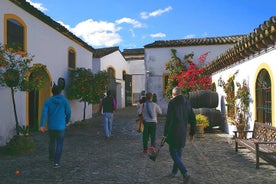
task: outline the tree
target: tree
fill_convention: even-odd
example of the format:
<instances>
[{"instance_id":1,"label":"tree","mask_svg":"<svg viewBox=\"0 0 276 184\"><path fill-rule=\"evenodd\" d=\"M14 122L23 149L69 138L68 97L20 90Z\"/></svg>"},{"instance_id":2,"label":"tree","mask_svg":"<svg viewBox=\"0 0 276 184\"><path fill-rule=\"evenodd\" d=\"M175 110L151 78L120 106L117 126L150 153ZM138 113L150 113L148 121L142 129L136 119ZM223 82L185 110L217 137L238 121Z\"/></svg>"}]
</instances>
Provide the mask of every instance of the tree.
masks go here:
<instances>
[{"instance_id":1,"label":"tree","mask_svg":"<svg viewBox=\"0 0 276 184\"><path fill-rule=\"evenodd\" d=\"M170 72L168 81L168 85L166 89L166 96L170 98L172 89L177 86L181 88L182 90L183 96L184 94L187 98L189 94L189 92L204 89L212 89L212 80L210 76L205 73L204 63L209 52L207 52L203 54L198 58L199 64L197 65L193 62L193 58L194 54L192 53L187 54L184 56L183 63L176 55L176 51L175 49L171 49L171 60L166 63L166 70L169 70Z\"/></svg>"},{"instance_id":2,"label":"tree","mask_svg":"<svg viewBox=\"0 0 276 184\"><path fill-rule=\"evenodd\" d=\"M94 75L90 69L82 68L78 68L74 70L71 70L69 75L70 81L68 91L68 98L72 100L77 99L81 100L79 101L84 103L83 116L83 120L85 120L85 115L86 107L87 103L92 104L99 103L100 99L103 97L106 87L108 84L108 76L107 72L104 71Z\"/></svg>"},{"instance_id":3,"label":"tree","mask_svg":"<svg viewBox=\"0 0 276 184\"><path fill-rule=\"evenodd\" d=\"M15 94L14 94L16 91L21 89L22 84L25 80L26 82L27 74L30 68L30 64L33 58L34 57L20 50L22 49L16 47L12 48L7 48L2 45L0 45L0 85L3 86L9 87L11 91L12 100L16 125L16 134L19 135L19 125L17 113L16 108L15 98Z\"/></svg>"}]
</instances>

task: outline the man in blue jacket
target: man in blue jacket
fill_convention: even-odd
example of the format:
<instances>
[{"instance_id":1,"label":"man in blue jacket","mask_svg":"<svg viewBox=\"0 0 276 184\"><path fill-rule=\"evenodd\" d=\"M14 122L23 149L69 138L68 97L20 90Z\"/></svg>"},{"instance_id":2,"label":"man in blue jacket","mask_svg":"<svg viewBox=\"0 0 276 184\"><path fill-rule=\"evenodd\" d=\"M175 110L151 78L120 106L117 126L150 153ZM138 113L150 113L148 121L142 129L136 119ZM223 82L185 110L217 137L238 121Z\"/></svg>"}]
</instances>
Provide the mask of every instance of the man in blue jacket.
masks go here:
<instances>
[{"instance_id":1,"label":"man in blue jacket","mask_svg":"<svg viewBox=\"0 0 276 184\"><path fill-rule=\"evenodd\" d=\"M40 129L41 133L46 131L45 123L47 118L48 122L49 144L49 158L51 162L52 160L54 164L54 168L58 168L59 166L62 153L65 130L66 125L69 121L71 116L71 109L68 101L64 96L60 94L62 90L61 89L60 87L54 84L54 85L52 89L53 96L45 101L42 111L41 119L40 124Z\"/></svg>"},{"instance_id":2,"label":"man in blue jacket","mask_svg":"<svg viewBox=\"0 0 276 184\"><path fill-rule=\"evenodd\" d=\"M186 142L187 130L187 124L190 123L189 137L192 141L195 133L196 123L196 119L192 109L189 101L183 96L179 87L175 87L172 91L173 100L172 98L168 105L166 120L164 130L164 137L169 146L169 150L171 157L173 160L173 167L172 171L170 175L172 177L176 175L179 169L184 178L184 183L188 183L190 179L190 176L184 164L181 159L182 151L184 147Z\"/></svg>"}]
</instances>

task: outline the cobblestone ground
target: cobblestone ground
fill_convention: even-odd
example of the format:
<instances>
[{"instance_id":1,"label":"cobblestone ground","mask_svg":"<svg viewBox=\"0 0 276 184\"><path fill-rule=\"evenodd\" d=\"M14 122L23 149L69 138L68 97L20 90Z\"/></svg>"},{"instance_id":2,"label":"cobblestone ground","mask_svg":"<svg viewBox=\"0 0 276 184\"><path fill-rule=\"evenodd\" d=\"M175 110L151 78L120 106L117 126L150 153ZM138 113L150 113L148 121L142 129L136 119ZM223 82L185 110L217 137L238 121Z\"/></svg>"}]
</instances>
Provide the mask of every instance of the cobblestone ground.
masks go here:
<instances>
[{"instance_id":1,"label":"cobblestone ground","mask_svg":"<svg viewBox=\"0 0 276 184\"><path fill-rule=\"evenodd\" d=\"M79 127L72 125L68 127L65 139L63 153L60 168L54 169L48 160L48 138L47 134L35 133L32 134L37 146L35 151L29 154L17 156L0 156L0 183L11 184L25 184L48 183L69 184L73 183L112 184L126 184L130 183L143 184L163 184L182 183L182 178L179 173L174 179L165 177L171 170L172 162L169 156L167 144L161 149L155 162L149 159L148 156L141 153L142 147L141 134L135 132L135 119L136 107L129 107L127 108L118 110L115 114L113 129L113 135L111 140L105 140L103 134L103 127L101 117L95 117L90 120L89 124ZM243 150L237 154L234 150L234 143L232 139L222 132L217 131L214 133L206 133L204 138L196 138L195 143L188 143L183 152L183 159L192 177L192 183L197 184L254 184L252 183L273 184L276 182L276 168L270 165L261 165L261 169L255 170L255 159L253 154L248 151ZM159 122L157 130L157 143L159 144L161 140L165 117L159 117ZM21 173L17 175L14 173L17 169Z\"/></svg>"}]
</instances>

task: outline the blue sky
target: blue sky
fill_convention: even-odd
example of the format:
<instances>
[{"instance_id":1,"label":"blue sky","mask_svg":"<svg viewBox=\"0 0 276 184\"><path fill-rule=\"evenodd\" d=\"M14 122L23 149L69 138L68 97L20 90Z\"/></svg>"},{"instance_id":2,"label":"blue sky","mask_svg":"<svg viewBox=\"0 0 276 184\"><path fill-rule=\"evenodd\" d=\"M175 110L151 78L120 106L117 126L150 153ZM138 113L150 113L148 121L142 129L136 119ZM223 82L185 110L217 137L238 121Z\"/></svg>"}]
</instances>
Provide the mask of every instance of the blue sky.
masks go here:
<instances>
[{"instance_id":1,"label":"blue sky","mask_svg":"<svg viewBox=\"0 0 276 184\"><path fill-rule=\"evenodd\" d=\"M276 0L174 0L27 0L34 6L53 19L63 25L76 35L93 47L96 48L119 46L120 50L132 48L142 48L147 44L151 43L157 40L170 40L192 38L197 38L238 35L243 34L248 34L271 17L276 15Z\"/></svg>"}]
</instances>

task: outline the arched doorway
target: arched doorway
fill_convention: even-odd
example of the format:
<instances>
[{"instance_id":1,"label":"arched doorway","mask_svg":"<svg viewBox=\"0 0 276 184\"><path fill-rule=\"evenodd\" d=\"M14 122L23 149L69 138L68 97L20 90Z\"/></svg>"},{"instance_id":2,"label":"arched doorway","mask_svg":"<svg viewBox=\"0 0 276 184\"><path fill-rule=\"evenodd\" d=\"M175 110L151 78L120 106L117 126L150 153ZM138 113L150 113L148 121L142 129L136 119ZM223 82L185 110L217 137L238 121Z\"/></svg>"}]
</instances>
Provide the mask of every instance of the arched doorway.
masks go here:
<instances>
[{"instance_id":1,"label":"arched doorway","mask_svg":"<svg viewBox=\"0 0 276 184\"><path fill-rule=\"evenodd\" d=\"M108 90L110 90L113 97L116 98L117 94L116 95L117 90L116 79L115 69L111 67L110 66L107 70L109 77L109 81Z\"/></svg>"},{"instance_id":2,"label":"arched doorway","mask_svg":"<svg viewBox=\"0 0 276 184\"><path fill-rule=\"evenodd\" d=\"M41 116L42 110L45 100L51 96L51 81L50 76L49 76L47 71L46 70L42 72L46 72L41 76L46 76L46 79L44 85L38 90L33 90L27 93L28 101L28 119L30 130L37 131L39 127L40 118ZM29 77L29 79L33 77L32 72Z\"/></svg>"},{"instance_id":3,"label":"arched doorway","mask_svg":"<svg viewBox=\"0 0 276 184\"><path fill-rule=\"evenodd\" d=\"M256 89L256 97L255 95L256 103L256 121L270 124L271 126L272 122L272 113L271 94L271 79L269 74L267 70L263 69L259 72L257 79Z\"/></svg>"}]
</instances>

